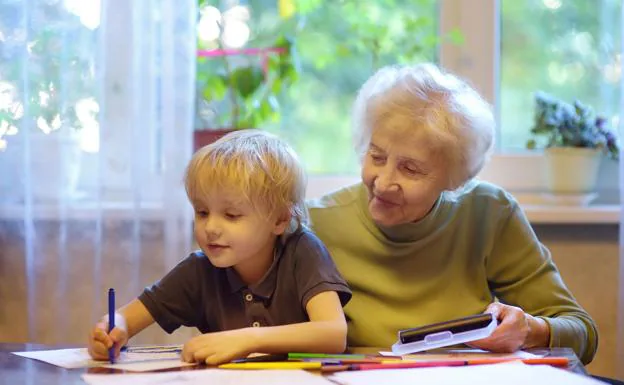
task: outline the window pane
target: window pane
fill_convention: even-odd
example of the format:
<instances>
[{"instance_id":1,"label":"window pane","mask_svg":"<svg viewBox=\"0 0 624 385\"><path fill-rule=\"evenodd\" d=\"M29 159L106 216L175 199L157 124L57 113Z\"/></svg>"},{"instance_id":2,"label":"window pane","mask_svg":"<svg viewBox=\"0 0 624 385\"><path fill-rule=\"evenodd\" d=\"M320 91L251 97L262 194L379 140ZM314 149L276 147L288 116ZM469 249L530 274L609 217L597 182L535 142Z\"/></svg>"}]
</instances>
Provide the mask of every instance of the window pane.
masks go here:
<instances>
[{"instance_id":1,"label":"window pane","mask_svg":"<svg viewBox=\"0 0 624 385\"><path fill-rule=\"evenodd\" d=\"M503 149L523 149L528 139L533 117L533 96L535 92L541 90L571 103L576 99L593 107L599 115L605 116L614 128L618 127L619 117L621 66L621 39L622 23L621 16L622 0L501 0L501 67L500 118Z\"/></svg>"},{"instance_id":2,"label":"window pane","mask_svg":"<svg viewBox=\"0 0 624 385\"><path fill-rule=\"evenodd\" d=\"M357 173L357 160L351 145L350 110L358 89L373 72L382 65L400 62L412 62L435 59L437 39L437 2L433 0L393 0L293 1L302 15L286 20L280 18L278 0L247 1L249 16L244 22L250 27L249 39L242 48L260 48L270 46L279 33L295 33L295 40L301 71L298 80L281 95L281 121L277 123L265 122L259 127L278 134L292 142L311 174ZM214 71L222 70L221 58L213 58L206 65ZM212 5L219 8L222 16L230 9L226 2L213 1ZM245 59L228 56L235 65L243 60L259 60L248 55ZM206 26L204 37L213 38L219 33L211 34Z\"/></svg>"}]
</instances>

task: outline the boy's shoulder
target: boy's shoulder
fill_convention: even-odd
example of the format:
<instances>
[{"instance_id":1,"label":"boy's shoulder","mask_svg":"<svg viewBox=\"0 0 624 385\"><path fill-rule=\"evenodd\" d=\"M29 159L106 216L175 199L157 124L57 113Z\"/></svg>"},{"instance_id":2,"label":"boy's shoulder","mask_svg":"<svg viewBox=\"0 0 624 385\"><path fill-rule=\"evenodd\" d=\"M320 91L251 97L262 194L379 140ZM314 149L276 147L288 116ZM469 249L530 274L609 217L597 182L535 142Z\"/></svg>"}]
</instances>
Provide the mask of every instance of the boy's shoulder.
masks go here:
<instances>
[{"instance_id":1,"label":"boy's shoulder","mask_svg":"<svg viewBox=\"0 0 624 385\"><path fill-rule=\"evenodd\" d=\"M302 250L307 249L311 250L326 249L323 243L315 233L310 229L304 226L303 226L297 230L288 237L284 246L284 252L290 251L294 253L300 253Z\"/></svg>"}]
</instances>

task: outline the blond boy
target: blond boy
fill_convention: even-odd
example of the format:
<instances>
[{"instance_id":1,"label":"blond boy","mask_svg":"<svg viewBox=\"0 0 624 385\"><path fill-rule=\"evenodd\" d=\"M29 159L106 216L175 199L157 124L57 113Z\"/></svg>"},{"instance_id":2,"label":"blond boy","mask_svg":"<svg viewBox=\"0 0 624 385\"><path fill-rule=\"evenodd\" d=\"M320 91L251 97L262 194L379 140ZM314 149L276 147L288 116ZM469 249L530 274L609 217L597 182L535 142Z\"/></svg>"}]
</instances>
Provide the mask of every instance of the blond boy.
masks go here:
<instances>
[{"instance_id":1,"label":"blond boy","mask_svg":"<svg viewBox=\"0 0 624 385\"><path fill-rule=\"evenodd\" d=\"M319 239L305 227L307 220L304 198L306 183L304 171L292 149L277 137L258 130L235 131L196 152L186 170L185 185L188 198L194 209L194 236L200 249L183 260L162 279L144 290L141 296L116 311L116 327L108 334L106 320L97 324L90 334L88 350L93 358L108 360L108 349L114 347L116 357L129 339L155 321L169 334L182 325L198 328L202 334L189 340L184 346L181 357L184 361L217 364L244 357L253 352L277 353L284 352L341 352L345 350L347 328L342 308L350 299L351 293Z\"/></svg>"}]
</instances>

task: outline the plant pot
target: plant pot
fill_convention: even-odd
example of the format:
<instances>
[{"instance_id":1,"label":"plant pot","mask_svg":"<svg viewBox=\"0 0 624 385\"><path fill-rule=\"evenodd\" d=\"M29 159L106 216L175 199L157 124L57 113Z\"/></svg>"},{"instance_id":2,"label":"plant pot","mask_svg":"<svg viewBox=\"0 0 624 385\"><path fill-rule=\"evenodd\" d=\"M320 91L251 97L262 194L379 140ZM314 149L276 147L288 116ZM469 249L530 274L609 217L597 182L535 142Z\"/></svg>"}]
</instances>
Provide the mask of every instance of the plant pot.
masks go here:
<instances>
[{"instance_id":1,"label":"plant pot","mask_svg":"<svg viewBox=\"0 0 624 385\"><path fill-rule=\"evenodd\" d=\"M548 191L553 194L588 194L595 190L602 155L601 151L597 149L585 148L552 147L545 150L545 181Z\"/></svg>"},{"instance_id":2,"label":"plant pot","mask_svg":"<svg viewBox=\"0 0 624 385\"><path fill-rule=\"evenodd\" d=\"M236 130L237 129L201 129L199 130L195 130L193 135L193 152L195 152L199 149L205 146L214 142L227 134Z\"/></svg>"}]
</instances>

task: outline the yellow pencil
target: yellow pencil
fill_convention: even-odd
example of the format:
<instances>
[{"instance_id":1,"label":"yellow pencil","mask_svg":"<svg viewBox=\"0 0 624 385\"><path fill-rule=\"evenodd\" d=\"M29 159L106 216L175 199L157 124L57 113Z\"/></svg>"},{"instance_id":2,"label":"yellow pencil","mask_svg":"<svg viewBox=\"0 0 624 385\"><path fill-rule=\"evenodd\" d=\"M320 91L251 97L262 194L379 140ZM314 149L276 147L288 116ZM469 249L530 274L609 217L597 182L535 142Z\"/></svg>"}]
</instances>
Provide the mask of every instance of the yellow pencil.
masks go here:
<instances>
[{"instance_id":1,"label":"yellow pencil","mask_svg":"<svg viewBox=\"0 0 624 385\"><path fill-rule=\"evenodd\" d=\"M323 363L319 362L247 362L245 363L231 363L223 364L218 366L219 369L252 369L250 370L267 369L279 370L286 369L320 369Z\"/></svg>"}]
</instances>

